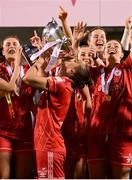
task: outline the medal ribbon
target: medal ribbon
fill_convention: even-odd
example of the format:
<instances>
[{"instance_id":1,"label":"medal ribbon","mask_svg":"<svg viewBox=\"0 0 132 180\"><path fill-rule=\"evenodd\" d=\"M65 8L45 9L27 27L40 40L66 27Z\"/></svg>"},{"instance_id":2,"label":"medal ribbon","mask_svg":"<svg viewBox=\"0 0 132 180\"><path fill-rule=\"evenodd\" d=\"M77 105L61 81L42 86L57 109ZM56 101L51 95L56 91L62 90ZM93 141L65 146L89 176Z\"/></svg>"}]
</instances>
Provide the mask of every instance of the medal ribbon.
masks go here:
<instances>
[{"instance_id":1,"label":"medal ribbon","mask_svg":"<svg viewBox=\"0 0 132 180\"><path fill-rule=\"evenodd\" d=\"M114 67L111 72L109 77L108 80L105 80L105 72L104 68L102 69L101 70L101 80L102 92L103 92L108 95L109 93L109 87L114 75L114 72L116 68Z\"/></svg>"},{"instance_id":2,"label":"medal ribbon","mask_svg":"<svg viewBox=\"0 0 132 180\"><path fill-rule=\"evenodd\" d=\"M6 92L5 95L6 100L9 108L9 112L12 118L15 118L15 114L12 102L10 93L8 92ZM12 76L13 72L11 66L8 64L6 64L6 68L10 77ZM22 79L24 75L24 71L23 66L21 66L20 75L21 80Z\"/></svg>"},{"instance_id":3,"label":"medal ribbon","mask_svg":"<svg viewBox=\"0 0 132 180\"><path fill-rule=\"evenodd\" d=\"M6 100L8 105L9 111L10 114L12 118L15 118L15 114L12 102L10 93L8 91L5 95Z\"/></svg>"},{"instance_id":4,"label":"medal ribbon","mask_svg":"<svg viewBox=\"0 0 132 180\"><path fill-rule=\"evenodd\" d=\"M10 77L12 76L13 72L13 71L10 65L8 64L6 64L6 68ZM24 76L24 71L23 66L21 66L20 73L21 80Z\"/></svg>"}]
</instances>

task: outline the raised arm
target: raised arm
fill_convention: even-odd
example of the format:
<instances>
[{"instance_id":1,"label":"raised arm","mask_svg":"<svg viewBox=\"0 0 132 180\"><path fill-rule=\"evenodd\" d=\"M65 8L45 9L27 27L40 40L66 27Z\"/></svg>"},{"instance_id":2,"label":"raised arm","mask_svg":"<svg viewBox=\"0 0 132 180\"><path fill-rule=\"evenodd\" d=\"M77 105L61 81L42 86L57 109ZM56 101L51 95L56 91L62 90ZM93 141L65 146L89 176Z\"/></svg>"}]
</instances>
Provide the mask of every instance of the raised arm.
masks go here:
<instances>
[{"instance_id":1,"label":"raised arm","mask_svg":"<svg viewBox=\"0 0 132 180\"><path fill-rule=\"evenodd\" d=\"M37 47L39 49L41 49L43 46L43 44L40 37L38 36L36 30L34 30L34 37L33 35L30 39L30 43L31 41L32 46Z\"/></svg>"},{"instance_id":2,"label":"raised arm","mask_svg":"<svg viewBox=\"0 0 132 180\"><path fill-rule=\"evenodd\" d=\"M44 58L40 57L35 63L36 64L32 65L25 75L23 80L24 80L25 83L37 89L49 90L48 89L48 84L47 82L48 78L43 76L40 76L40 74L38 74L38 71L40 71L40 69L43 69L44 63Z\"/></svg>"},{"instance_id":3,"label":"raised arm","mask_svg":"<svg viewBox=\"0 0 132 180\"><path fill-rule=\"evenodd\" d=\"M130 49L131 47L130 52L130 56L132 60L132 30L131 28L131 33L129 41L130 43Z\"/></svg>"},{"instance_id":4,"label":"raised arm","mask_svg":"<svg viewBox=\"0 0 132 180\"><path fill-rule=\"evenodd\" d=\"M123 47L123 49L128 51L129 49L129 43L130 33L132 29L132 16L131 16L127 18L125 24L124 32L121 40L121 43Z\"/></svg>"},{"instance_id":5,"label":"raised arm","mask_svg":"<svg viewBox=\"0 0 132 180\"><path fill-rule=\"evenodd\" d=\"M64 34L70 39L71 43L73 38L72 36L72 32L70 26L68 22L68 17L67 19L68 13L61 5L59 8L59 11L58 16L61 21L62 25L62 27Z\"/></svg>"},{"instance_id":6,"label":"raised arm","mask_svg":"<svg viewBox=\"0 0 132 180\"><path fill-rule=\"evenodd\" d=\"M0 91L10 91L8 92L13 91L13 88L11 84L9 83L11 82L8 82L5 80L1 78L0 79ZM3 92L2 94L4 94Z\"/></svg>"},{"instance_id":7,"label":"raised arm","mask_svg":"<svg viewBox=\"0 0 132 180\"><path fill-rule=\"evenodd\" d=\"M80 23L79 21L75 27L74 26L73 35L72 48L75 50L77 50L79 46L80 41L85 38L85 37L88 33L86 30L86 25L87 27L86 22L85 24L82 20Z\"/></svg>"}]
</instances>

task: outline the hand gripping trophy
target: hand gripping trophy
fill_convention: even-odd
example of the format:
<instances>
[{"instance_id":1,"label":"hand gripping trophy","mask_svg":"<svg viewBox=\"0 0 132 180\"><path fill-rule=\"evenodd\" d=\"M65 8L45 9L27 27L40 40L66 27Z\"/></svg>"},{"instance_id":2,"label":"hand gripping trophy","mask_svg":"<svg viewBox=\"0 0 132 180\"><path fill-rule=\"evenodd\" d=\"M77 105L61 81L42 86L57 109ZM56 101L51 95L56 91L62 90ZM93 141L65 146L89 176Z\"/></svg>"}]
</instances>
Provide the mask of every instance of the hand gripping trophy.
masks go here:
<instances>
[{"instance_id":1,"label":"hand gripping trophy","mask_svg":"<svg viewBox=\"0 0 132 180\"><path fill-rule=\"evenodd\" d=\"M69 42L68 38L66 38L54 18L52 18L52 21L48 22L48 23L43 30L42 34L42 38L44 37L46 40L46 44L37 52L31 55L30 60L31 61L33 62L34 61L43 53L47 50L52 47L53 50L51 55L50 60L45 70L47 72L49 72L50 71L52 67L55 63L59 55L61 48L65 49L65 50L69 51L69 50L68 46Z\"/></svg>"}]
</instances>

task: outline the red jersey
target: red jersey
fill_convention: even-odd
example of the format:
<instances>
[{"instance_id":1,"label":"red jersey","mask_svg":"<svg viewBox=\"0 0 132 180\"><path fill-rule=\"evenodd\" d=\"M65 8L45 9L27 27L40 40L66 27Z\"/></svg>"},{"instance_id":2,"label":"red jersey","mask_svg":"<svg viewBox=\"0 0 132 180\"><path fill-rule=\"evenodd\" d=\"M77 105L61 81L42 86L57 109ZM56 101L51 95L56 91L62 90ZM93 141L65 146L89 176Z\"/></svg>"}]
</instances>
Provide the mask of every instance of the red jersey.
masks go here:
<instances>
[{"instance_id":1,"label":"red jersey","mask_svg":"<svg viewBox=\"0 0 132 180\"><path fill-rule=\"evenodd\" d=\"M33 96L34 92L32 88L27 85L22 81L21 84L20 90L20 94L21 95L17 96L13 93L10 93L14 114L16 116L12 117L9 110L9 106L5 97L5 96L0 99L0 134L5 136L10 137L17 139L21 139L22 138L26 139L31 138L33 133L32 126L32 122L30 112L31 106L33 103ZM8 71L7 67L3 62L0 66L0 77L5 79L9 81L11 76L9 71ZM23 69L23 75L28 70L28 66L25 66L20 69Z\"/></svg>"},{"instance_id":2,"label":"red jersey","mask_svg":"<svg viewBox=\"0 0 132 180\"><path fill-rule=\"evenodd\" d=\"M48 80L49 89L48 92L44 92L41 96L39 101L39 105L36 118L36 122L35 126L34 137L35 150L42 150L40 151L47 150L56 151L60 152L64 152L65 151L65 147L63 138L61 134L61 125L62 125L67 113L71 99L72 92L71 85L72 81L69 78L65 77L50 77Z\"/></svg>"},{"instance_id":3,"label":"red jersey","mask_svg":"<svg viewBox=\"0 0 132 180\"><path fill-rule=\"evenodd\" d=\"M82 97L78 89L76 89L73 94L71 100L69 109L64 122L62 128L62 132L64 135L65 136L77 134L75 135L79 135L79 132L82 126L84 121L83 104L84 102Z\"/></svg>"},{"instance_id":4,"label":"red jersey","mask_svg":"<svg viewBox=\"0 0 132 180\"><path fill-rule=\"evenodd\" d=\"M101 71L99 70L103 67L101 67L98 69L100 73L98 75L97 81L96 81L92 108L90 124L89 135L93 133L97 135L97 134L101 134L113 132L122 132L129 133L129 131L132 135L132 60L129 56L123 63L116 65L115 70L113 74L113 77L109 86L109 95L111 98L110 100L107 95L103 92L102 93L101 75ZM106 72L106 69L105 71L106 75L105 80L107 80L110 76L111 72Z\"/></svg>"},{"instance_id":5,"label":"red jersey","mask_svg":"<svg viewBox=\"0 0 132 180\"><path fill-rule=\"evenodd\" d=\"M83 102L84 102L81 94L79 90L77 89L76 88L72 95L70 105L64 122L62 128L62 133L64 136L71 135L75 133L76 133L77 136L79 132L81 127L82 127L84 120L83 106ZM52 68L52 69L50 73L51 76L56 76L59 71L61 68L61 66L59 66Z\"/></svg>"}]
</instances>

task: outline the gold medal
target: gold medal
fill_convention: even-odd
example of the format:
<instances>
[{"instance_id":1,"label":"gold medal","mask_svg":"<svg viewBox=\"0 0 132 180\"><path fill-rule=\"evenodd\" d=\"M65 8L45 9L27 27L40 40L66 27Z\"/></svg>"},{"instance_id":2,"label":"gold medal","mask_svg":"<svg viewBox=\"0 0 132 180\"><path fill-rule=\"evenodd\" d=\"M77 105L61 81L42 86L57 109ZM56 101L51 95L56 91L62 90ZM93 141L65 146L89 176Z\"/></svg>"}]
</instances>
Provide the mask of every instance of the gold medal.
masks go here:
<instances>
[{"instance_id":1,"label":"gold medal","mask_svg":"<svg viewBox=\"0 0 132 180\"><path fill-rule=\"evenodd\" d=\"M15 115L12 102L10 93L8 91L5 95L7 103L8 103L9 111L10 114L12 118L15 118Z\"/></svg>"},{"instance_id":2,"label":"gold medal","mask_svg":"<svg viewBox=\"0 0 132 180\"><path fill-rule=\"evenodd\" d=\"M5 95L7 103L9 104L7 105L11 105L12 104L11 100L10 93L6 93Z\"/></svg>"},{"instance_id":3,"label":"gold medal","mask_svg":"<svg viewBox=\"0 0 132 180\"><path fill-rule=\"evenodd\" d=\"M107 95L107 101L111 101L112 97L109 95Z\"/></svg>"}]
</instances>

